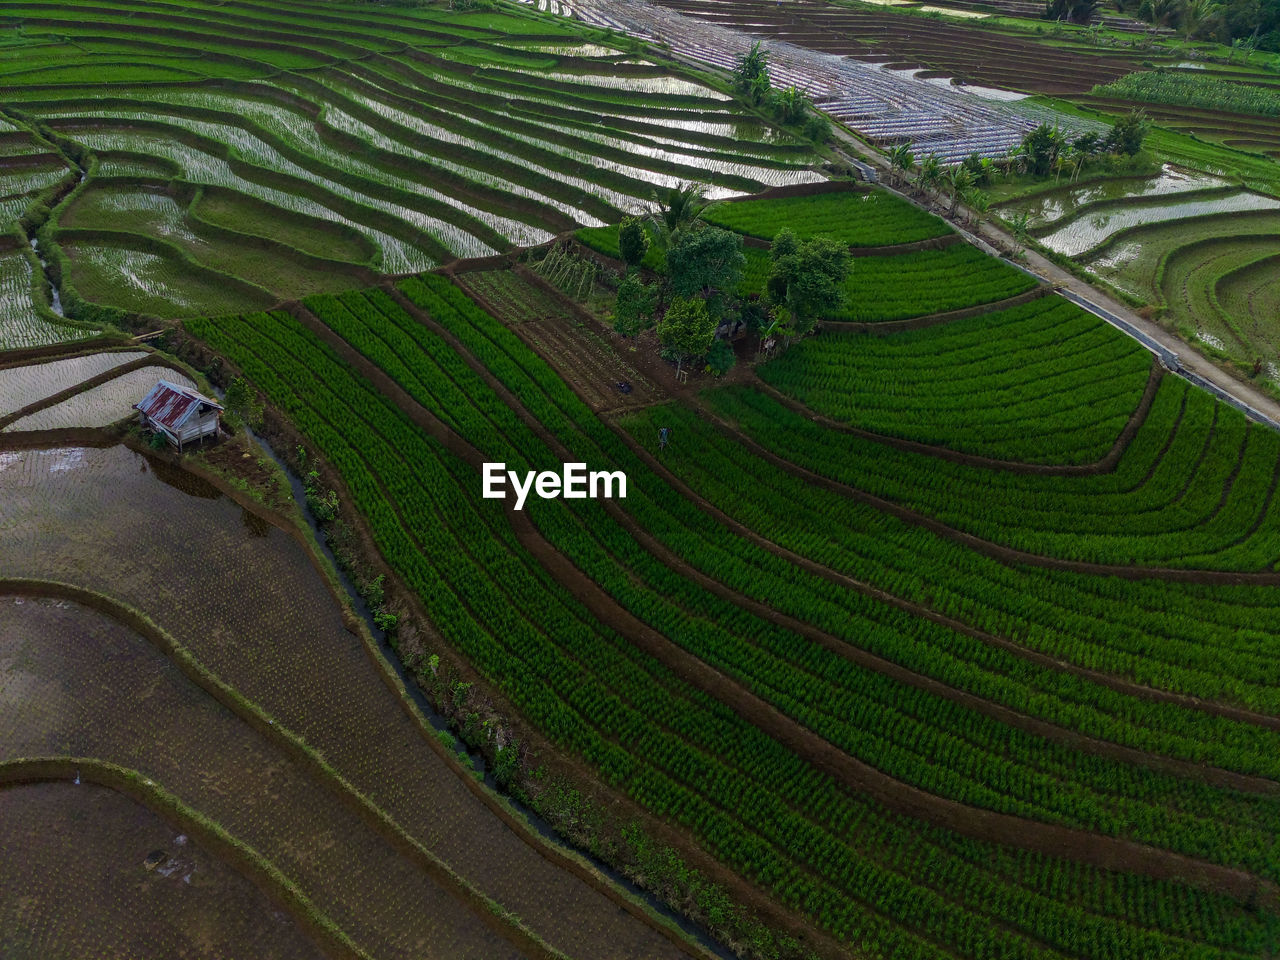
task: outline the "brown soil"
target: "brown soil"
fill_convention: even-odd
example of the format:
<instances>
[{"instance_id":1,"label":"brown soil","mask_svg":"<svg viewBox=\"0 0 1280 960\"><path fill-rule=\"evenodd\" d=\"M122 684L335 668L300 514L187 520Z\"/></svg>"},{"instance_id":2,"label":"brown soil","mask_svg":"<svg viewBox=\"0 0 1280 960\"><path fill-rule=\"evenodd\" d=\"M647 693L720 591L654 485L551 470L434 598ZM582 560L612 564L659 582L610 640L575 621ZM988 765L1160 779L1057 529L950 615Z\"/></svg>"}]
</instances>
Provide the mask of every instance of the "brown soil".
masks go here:
<instances>
[{"instance_id":1,"label":"brown soil","mask_svg":"<svg viewBox=\"0 0 1280 960\"><path fill-rule=\"evenodd\" d=\"M737 0L725 3L702 0L661 0L662 5L697 18L736 27L745 22L753 34L776 37L818 51L904 67L924 67L934 74L1037 93L1066 94L1083 92L1139 68L1135 59L1120 51L1050 45L1021 34L1001 32L976 22L961 23L876 11L861 11L827 5L789 2L781 8L768 0Z\"/></svg>"},{"instance_id":2,"label":"brown soil","mask_svg":"<svg viewBox=\"0 0 1280 960\"><path fill-rule=\"evenodd\" d=\"M0 861L30 867L19 871L0 870L0 954L53 958L126 956L138 960L190 960L204 956L268 956L282 960L317 960L324 955L248 879L192 838L176 839L187 832L185 824L168 822L123 794L85 782L13 784L0 789ZM148 870L146 859L155 850L164 857ZM86 905L111 903L113 910L86 909Z\"/></svg>"}]
</instances>

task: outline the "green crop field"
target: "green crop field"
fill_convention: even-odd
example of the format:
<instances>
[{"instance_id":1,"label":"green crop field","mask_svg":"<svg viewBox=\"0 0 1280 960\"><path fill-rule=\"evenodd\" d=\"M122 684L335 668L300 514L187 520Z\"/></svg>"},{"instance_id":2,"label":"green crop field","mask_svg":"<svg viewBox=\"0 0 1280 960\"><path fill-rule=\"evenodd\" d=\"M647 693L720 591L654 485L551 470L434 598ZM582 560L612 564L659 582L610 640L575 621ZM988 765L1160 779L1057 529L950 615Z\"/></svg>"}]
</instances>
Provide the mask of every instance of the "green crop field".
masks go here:
<instances>
[{"instance_id":1,"label":"green crop field","mask_svg":"<svg viewBox=\"0 0 1280 960\"><path fill-rule=\"evenodd\" d=\"M1263 127L1277 86L1251 50L1220 64L1205 41L1182 67L1164 33L1038 25L1013 8L978 21L855 6L657 0L669 46L618 31L614 0L385 3L240 0L27 0L0 10L0 957L264 957L396 960L1273 960L1280 952L1280 429L1206 390L1174 360L1060 294L1092 275L1161 322L1263 384L1280 381L1280 210ZM1068 96L1095 109L1187 107L1204 140L1157 129L1139 157L1035 173L1026 157L921 176L898 169L855 183L874 142L825 135L800 90L854 110L804 70L850 58L927 71L903 115L971 95L943 78ZM161 379L204 394L196 415L221 418L216 436L176 447L133 407ZM820 52L768 48L775 92L730 80L738 37L700 32L707 19ZM590 496L554 496L545 473L519 500L487 490L492 465L520 476L579 463L594 474ZM1042 117L1043 104L1008 103L1000 116Z\"/></svg>"},{"instance_id":2,"label":"green crop field","mask_svg":"<svg viewBox=\"0 0 1280 960\"><path fill-rule=\"evenodd\" d=\"M1083 892L1053 894L992 870L975 850L964 878L936 869L936 852L906 866L890 804L858 813L860 842L837 826L849 818L836 782L777 777L771 737L838 748L901 783L973 807L1213 858L1225 803L1247 805L1230 823L1259 822L1261 795L1227 795L1175 773L1167 782L1114 758L1097 758L1091 773L1038 734L1021 743L1010 728L904 682L890 663L1087 735L1195 763L1210 762L1265 778L1271 763L1248 724L1208 735L1208 716L1135 698L1074 676L957 631L958 621L1019 638L1019 646L1168 689L1263 704L1242 650L1227 681L1126 650L1147 630L1173 627L1155 596L1202 604L1174 583L1137 581L1129 601L1092 580L1044 566L1017 573L981 552L878 511L772 465L757 448L801 469L810 462L791 445L825 432L820 448L897 477L904 503L930 489L951 490L948 501L915 506L945 521L1020 516L1018 547L1039 549L1047 561L1100 546L1090 527L1104 525L1119 549L1152 537L1143 524L1165 484L1158 475L1126 495L1170 432L1190 450L1215 422L1218 429L1186 496L1186 519L1166 537L1171 552L1212 541L1212 513L1197 530L1195 506L1221 500L1228 448L1240 449L1245 460L1221 520L1256 512L1280 454L1275 435L1246 431L1229 411L1168 381L1112 477L1032 477L957 464L863 440L867 450L844 457L850 438L774 407L755 418L738 389L706 395L706 412L656 406L623 422L642 447L660 424L674 427L681 446L658 469L590 411L529 348L447 282L428 277L385 290L307 300L306 310L345 342L338 352L284 311L185 324L247 372L340 470L385 557L427 605L433 621L533 722L656 815L679 818L716 855L838 936L874 934L897 955L933 955L918 929L964 941L991 906L976 891L1000 887L1002 912L1028 903L1017 930L996 935L1015 952L1025 937L1046 938L1068 953L1081 949L1080 928L1050 920ZM465 479L480 458L537 466L564 455L626 471L633 485L621 512L540 500L527 508L543 545L567 556L611 595L617 611L669 639L640 653L618 646L617 626L578 606L571 632L563 618L575 601L536 576L537 546L508 538L501 517ZM1092 352L1111 355L1128 378L1114 398L1072 398L1060 431L1091 425L1091 405L1112 404L1120 421L1134 415L1151 362L1092 320L1064 306L1059 317L1038 302L983 322L1028 323L1028 340L1061 323L1062 348L1043 362L1072 378L1070 339L1094 334ZM1173 629L1204 655L1234 633L1220 617L1233 601L1219 590L1202 613ZM1179 933L1125 924L1108 932L1136 955L1180 955ZM770 722L712 709L732 689L748 692L780 718ZM1267 871L1269 841L1256 834L1219 863ZM395 383L415 404L398 408L352 368L359 358ZM1104 617L1128 609L1107 640L1078 633L1061 616ZM1275 563L1262 517L1257 538L1233 551L1250 570ZM722 680L689 684L670 672L692 656L715 668ZM908 898L868 899L858 877L880 890L891 862ZM1052 513L1025 500L1034 489L1048 501L1090 498L1089 508ZM972 322L941 329L955 342L1000 342ZM900 566L893 553L930 556L942 578ZM877 594L832 589L823 571L868 583ZM910 616L920 601L946 612L948 626ZM709 503L746 525L730 535L707 512ZM986 508L970 513L978 495L955 495L971 473ZM442 444L424 416L466 441ZM663 476L669 468L693 487L681 496ZM1031 610L994 599L1043 595ZM744 778L764 776L770 790L743 792ZM781 547L807 559L801 572L777 554ZM749 497L729 492L744 472L751 478ZM519 402L514 410L491 392L500 386ZM1235 567L1225 556L1201 561L1210 569ZM1004 452L1013 459L1029 452L1010 438ZM768 838L767 847L743 847L744 836ZM777 363L799 363L803 345ZM874 341L886 359L895 340ZM702 748L693 773L687 751ZM1187 463L1174 449L1164 462Z\"/></svg>"}]
</instances>

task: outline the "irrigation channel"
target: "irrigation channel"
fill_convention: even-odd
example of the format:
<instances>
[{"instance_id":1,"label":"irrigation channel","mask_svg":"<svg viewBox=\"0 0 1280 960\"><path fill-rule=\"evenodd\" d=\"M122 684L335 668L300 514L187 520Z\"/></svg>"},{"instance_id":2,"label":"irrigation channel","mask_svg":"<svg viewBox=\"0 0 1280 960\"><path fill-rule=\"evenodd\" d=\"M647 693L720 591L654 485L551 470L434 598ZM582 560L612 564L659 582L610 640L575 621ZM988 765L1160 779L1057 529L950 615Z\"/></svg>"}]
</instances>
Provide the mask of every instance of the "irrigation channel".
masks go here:
<instances>
[{"instance_id":1,"label":"irrigation channel","mask_svg":"<svg viewBox=\"0 0 1280 960\"><path fill-rule=\"evenodd\" d=\"M354 611L364 621L385 661L396 673L423 716L434 730L452 735L448 720L436 711L374 620L373 614L338 561L328 542L328 537L307 508L304 483L297 474L264 439L251 433L256 443L287 476L296 505L325 557L335 570ZM530 825L544 841L566 854L589 862L599 873L675 925L710 953L722 960L735 960L734 954L721 944L709 938L699 929L628 878L592 855L567 844L543 817L501 791L480 751L469 748L463 741L455 738L456 748L465 751L473 767L482 772L485 786L496 793Z\"/></svg>"},{"instance_id":2,"label":"irrigation channel","mask_svg":"<svg viewBox=\"0 0 1280 960\"><path fill-rule=\"evenodd\" d=\"M53 282L49 265L41 250L37 239L32 236L29 240L31 247L37 258L46 281L49 292L49 305L52 312L61 317L65 317L58 285Z\"/></svg>"}]
</instances>

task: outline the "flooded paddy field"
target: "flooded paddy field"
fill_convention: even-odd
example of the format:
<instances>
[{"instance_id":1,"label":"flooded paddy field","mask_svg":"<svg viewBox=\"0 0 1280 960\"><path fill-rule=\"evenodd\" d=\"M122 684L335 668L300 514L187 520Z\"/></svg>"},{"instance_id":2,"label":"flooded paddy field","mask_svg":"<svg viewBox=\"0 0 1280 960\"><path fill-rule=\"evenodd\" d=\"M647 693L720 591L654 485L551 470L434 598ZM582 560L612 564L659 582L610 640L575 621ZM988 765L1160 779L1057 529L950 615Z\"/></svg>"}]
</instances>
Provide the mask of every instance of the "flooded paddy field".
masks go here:
<instances>
[{"instance_id":1,"label":"flooded paddy field","mask_svg":"<svg viewBox=\"0 0 1280 960\"><path fill-rule=\"evenodd\" d=\"M1054 251L1070 257L1079 257L1097 249L1122 232L1166 221L1180 221L1262 210L1280 210L1280 200L1246 191L1225 190L1212 196L1196 199L1161 198L1149 202L1113 201L1083 206L1064 223L1039 237L1040 243ZM1192 225L1183 229L1196 229Z\"/></svg>"},{"instance_id":2,"label":"flooded paddy field","mask_svg":"<svg viewBox=\"0 0 1280 960\"><path fill-rule=\"evenodd\" d=\"M113 369L148 356L144 350L121 350L96 353L0 369L0 419L23 408Z\"/></svg>"},{"instance_id":3,"label":"flooded paddy field","mask_svg":"<svg viewBox=\"0 0 1280 960\"><path fill-rule=\"evenodd\" d=\"M1137 305L1146 305L1166 324L1220 356L1259 368L1271 382L1270 367L1257 362L1280 350L1280 326L1275 309L1280 233L1280 199L1239 188L1222 177L1192 172L1166 164L1155 177L1119 178L1053 189L999 206L1005 219L1025 216L1030 233L1044 247L1075 260L1091 274L1115 288Z\"/></svg>"},{"instance_id":4,"label":"flooded paddy field","mask_svg":"<svg viewBox=\"0 0 1280 960\"><path fill-rule=\"evenodd\" d=\"M195 390L196 384L188 376L163 366L153 365L129 371L59 402L49 405L13 421L3 431L13 433L65 429L107 427L133 415L133 405L146 395L157 382L164 380Z\"/></svg>"},{"instance_id":5,"label":"flooded paddy field","mask_svg":"<svg viewBox=\"0 0 1280 960\"><path fill-rule=\"evenodd\" d=\"M4 662L5 696L0 713L0 756L11 758L51 756L88 757L132 770L222 827L296 883L318 909L378 956L419 957L428 943L432 957L520 957L520 953L472 922L467 909L380 836L273 737L258 732L240 714L189 678L175 657L110 616L74 602L30 600L19 594L0 605L0 662Z\"/></svg>"}]
</instances>

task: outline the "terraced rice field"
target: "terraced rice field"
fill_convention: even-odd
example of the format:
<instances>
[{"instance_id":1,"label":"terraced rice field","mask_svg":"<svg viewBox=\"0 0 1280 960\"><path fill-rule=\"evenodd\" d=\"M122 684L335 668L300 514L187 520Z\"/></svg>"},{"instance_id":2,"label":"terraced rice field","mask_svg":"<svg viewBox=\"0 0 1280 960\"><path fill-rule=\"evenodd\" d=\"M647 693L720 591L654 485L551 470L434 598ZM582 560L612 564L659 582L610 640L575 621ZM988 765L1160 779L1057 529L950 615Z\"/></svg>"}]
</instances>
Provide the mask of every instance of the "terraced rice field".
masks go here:
<instances>
[{"instance_id":1,"label":"terraced rice field","mask_svg":"<svg viewBox=\"0 0 1280 960\"><path fill-rule=\"evenodd\" d=\"M1280 552L1271 495L1280 462L1280 439L1175 379L1155 376L1148 358L1093 319L1053 300L913 334L870 341L850 335L796 347L762 374L813 368L823 354L855 365L849 379L895 378L918 393L915 409L942 414L949 389L970 399L962 420L939 419L925 435L909 409L886 408L860 433L794 409L784 399L739 385L626 414L614 427L533 351L564 357L563 347L526 337L514 303L507 328L438 276L308 304L306 311L187 322L188 329L233 359L338 468L384 556L423 602L434 622L532 722L655 815L677 818L705 850L839 939L872 937L896 956L943 956L923 932L963 955L995 937L1014 956L1096 954L1084 939L1103 932L1121 956L1183 956L1194 950L1264 956L1277 924L1268 907L1247 935L1223 894L1183 886L1190 873L1150 873L1112 845L1132 841L1266 877L1275 862L1263 823L1271 821L1269 728L1180 698L1275 710L1263 660L1236 644L1246 632L1265 648L1267 639L1242 620L1260 615ZM479 498L469 480L486 460L541 464L555 456L625 470L631 483L625 502L536 500L516 515ZM959 381L926 389L911 378L905 357L928 341L952 356ZM1087 850L1114 849L1128 873L1123 895ZM1019 428L999 421L1023 382L1036 378ZM1008 336L1043 366L999 365ZM963 388L966 362L996 378L978 397ZM1205 763L1246 776L1232 786L1196 771ZM971 457L972 429L1004 464ZM1191 918L1235 918L1232 930L1185 925ZM655 459L657 427L672 428L675 446ZM1024 425L1044 421L1053 438L1037 447ZM616 746L621 730L643 731L630 749ZM1141 754L1165 757L1158 768L1131 765ZM1084 865L1053 860L1065 848ZM1220 831L1248 831L1227 846Z\"/></svg>"},{"instance_id":2,"label":"terraced rice field","mask_svg":"<svg viewBox=\"0 0 1280 960\"><path fill-rule=\"evenodd\" d=\"M22 128L6 122L0 128L0 351L44 346L88 337L93 331L58 322L58 318L37 304L33 280L35 259L26 248L27 240L18 221L28 209L74 182L75 174L69 162L56 152L52 144Z\"/></svg>"},{"instance_id":3,"label":"terraced rice field","mask_svg":"<svg viewBox=\"0 0 1280 960\"><path fill-rule=\"evenodd\" d=\"M132 406L143 398L158 381L165 380L192 389L196 386L190 378L176 371L161 366L151 366L129 371L58 402L30 413L9 423L2 431L13 433L65 429L106 427L133 415Z\"/></svg>"},{"instance_id":4,"label":"terraced rice field","mask_svg":"<svg viewBox=\"0 0 1280 960\"><path fill-rule=\"evenodd\" d=\"M88 336L91 331L49 322L38 314L32 292L32 265L28 255L20 248L0 245L0 347L11 349L44 346Z\"/></svg>"},{"instance_id":5,"label":"terraced rice field","mask_svg":"<svg viewBox=\"0 0 1280 960\"><path fill-rule=\"evenodd\" d=\"M962 321L868 340L855 334L836 334L802 342L760 371L763 381L830 419L872 432L941 447L956 445L970 453L1005 460L1059 463L1092 462L1105 455L1132 414L1133 398L1147 381L1152 363L1148 353L1129 339L1066 301L1047 296L1026 304ZM1039 424L1034 434L1025 430L1028 419Z\"/></svg>"},{"instance_id":6,"label":"terraced rice field","mask_svg":"<svg viewBox=\"0 0 1280 960\"><path fill-rule=\"evenodd\" d=\"M177 799L180 818L201 818L276 871L264 881L275 897L289 883L306 901L285 900L293 917L327 919L372 956L547 957L536 936L575 956L654 957L687 955L670 938L605 895L611 888L590 871L572 872L523 825L489 800L385 679L376 654L346 627L328 587L298 540L183 470L118 447L0 450L0 494L5 500L0 551L6 593L24 596L50 589L59 603L17 606L31 616L61 617L66 628L0 632L23 649L0 655L4 745L0 759L44 755L114 759ZM173 557L163 583L154 576L158 557ZM39 585L46 580L71 585L85 594ZM195 543L202 545L199 565L186 561Z\"/></svg>"},{"instance_id":7,"label":"terraced rice field","mask_svg":"<svg viewBox=\"0 0 1280 960\"><path fill-rule=\"evenodd\" d=\"M1046 247L1076 259L1090 272L1135 300L1157 309L1162 321L1217 355L1257 369L1265 383L1276 384L1276 372L1271 359L1280 347L1280 333L1270 309L1274 258L1280 251L1280 199L1231 187L1220 179L1167 167L1159 176L1143 180L1117 180L1049 191L1001 206L1003 216L1027 215L1032 234Z\"/></svg>"},{"instance_id":8,"label":"terraced rice field","mask_svg":"<svg viewBox=\"0 0 1280 960\"><path fill-rule=\"evenodd\" d=\"M211 270L202 270L170 248L156 247L150 250L116 244L130 242L127 236L108 244L69 239L60 244L68 262L69 284L82 297L92 302L134 314L161 318L196 315L210 311L231 312L271 304L274 299L270 292L239 279Z\"/></svg>"},{"instance_id":9,"label":"terraced rice field","mask_svg":"<svg viewBox=\"0 0 1280 960\"><path fill-rule=\"evenodd\" d=\"M182 315L245 310L370 279L308 258L336 258L391 273L419 271L459 257L482 256L544 241L575 224L595 225L649 205L652 189L705 179L721 197L820 179L811 148L744 118L725 94L590 38L564 22L516 11L468 19L438 9L408 14L383 11L354 27L343 17L314 19L302 7L284 12L253 3L228 10L209 2L143 9L37 2L20 11L26 37L41 43L39 63L2 73L7 103L86 149L77 162L90 177L55 215L72 287L82 300L133 314ZM258 288L211 280L183 289L168 278L183 257ZM78 231L107 229L120 232L107 246ZM215 295L218 286L236 289L236 300ZM252 256L243 255L245 235L255 236ZM69 161L54 152L51 161L65 172ZM217 188L213 203L198 187Z\"/></svg>"},{"instance_id":10,"label":"terraced rice field","mask_svg":"<svg viewBox=\"0 0 1280 960\"><path fill-rule=\"evenodd\" d=\"M51 782L9 786L0 791L0 850L7 868L0 870L0 946L6 956L109 956L193 958L209 954L234 955L262 952L286 960L319 960L322 954L283 913L248 880L171 824L130 798L87 783ZM73 626L75 618L63 610L39 609L47 604L14 601L3 599L5 631L49 639L34 627ZM18 864L40 864L37 869L18 870ZM92 905L111 905L111 910L94 910Z\"/></svg>"},{"instance_id":11,"label":"terraced rice field","mask_svg":"<svg viewBox=\"0 0 1280 960\"><path fill-rule=\"evenodd\" d=\"M1060 225L1053 225L1037 238L1047 248L1070 257L1084 257L1123 232L1170 220L1185 221L1262 210L1280 210L1280 199L1245 191L1224 190L1217 195L1200 199L1161 199L1149 202L1119 202L1095 204L1078 210ZM1184 222L1182 226L1184 230L1196 228Z\"/></svg>"},{"instance_id":12,"label":"terraced rice field","mask_svg":"<svg viewBox=\"0 0 1280 960\"><path fill-rule=\"evenodd\" d=\"M1165 369L1134 342L904 200L865 186L821 185L814 151L627 39L569 22L563 3L477 11L248 1L129 4L26 0L0 15L43 51L24 65L0 56L0 152L44 142L71 176L12 180L53 211L38 233L70 312L131 327L172 326L164 342L222 386L243 375L269 407L263 432L339 513L325 535L359 555L396 622L406 675L432 691L553 826L710 930L728 954L784 960L1271 960L1280 948L1280 599L1280 435ZM25 895L0 859L0 953L58 958L90 955L595 960L712 956L586 859L545 838L431 727L304 529L256 504L242 477L271 471L244 436L191 461L104 433L168 369L134 346L80 356L44 351L0 369L0 849L30 847L44 868ZM725 377L678 377L646 332L625 340L592 313L617 269L618 220L692 178L710 183L710 221L745 235L744 298L764 293L769 241L785 227L851 248L844 302L808 337L768 349L746 334ZM1273 211L1228 178L1166 170L1150 181L1068 186L1035 198L1034 230L1082 260L1247 345L1261 333L1230 318L1279 310ZM662 9L695 12L829 52L975 66L974 28L928 19L863 43L892 13L666 0ZM503 501L481 495L484 463L522 471L571 462L626 475L626 497ZM511 251L573 232L557 249L594 254L580 303ZM46 321L20 226L8 250L29 272L1 290L12 315ZM1063 89L1131 63L1066 45L1055 60ZM1009 36L992 48L1011 87L1043 45Z\"/></svg>"},{"instance_id":13,"label":"terraced rice field","mask_svg":"<svg viewBox=\"0 0 1280 960\"><path fill-rule=\"evenodd\" d=\"M999 301L1028 292L1038 284L1034 278L965 244L955 244L942 249L905 252L896 256L856 258L844 286L845 304L831 314L830 320L839 323L879 323L905 320ZM749 248L746 252L747 263L739 293L756 297L763 292L770 264L767 251Z\"/></svg>"},{"instance_id":14,"label":"terraced rice field","mask_svg":"<svg viewBox=\"0 0 1280 960\"><path fill-rule=\"evenodd\" d=\"M1029 226L1039 229L1046 228L1087 206L1136 198L1175 197L1179 194L1225 187L1227 183L1219 178L1192 171L1183 170L1166 164L1156 177L1129 179L1125 178L1109 179L1067 188L1047 190L1006 206L1012 215L1027 215Z\"/></svg>"},{"instance_id":15,"label":"terraced rice field","mask_svg":"<svg viewBox=\"0 0 1280 960\"><path fill-rule=\"evenodd\" d=\"M145 351L117 351L87 354L64 359L4 368L0 368L0 420L23 408L36 403L120 366L148 356Z\"/></svg>"}]
</instances>

